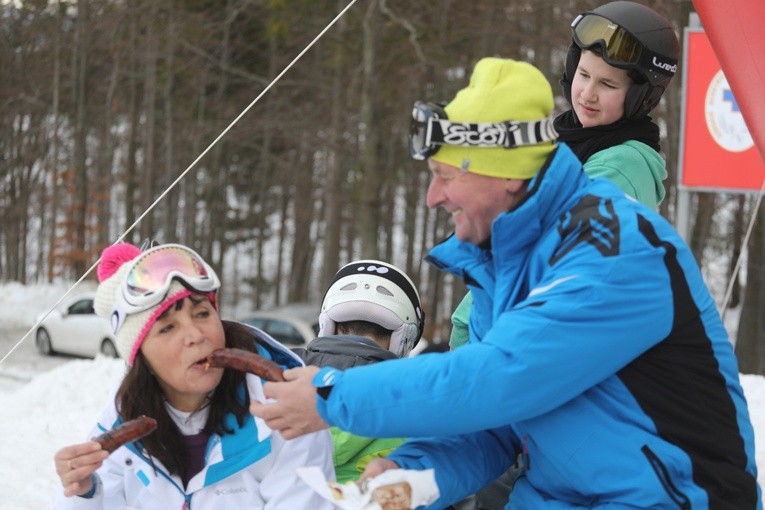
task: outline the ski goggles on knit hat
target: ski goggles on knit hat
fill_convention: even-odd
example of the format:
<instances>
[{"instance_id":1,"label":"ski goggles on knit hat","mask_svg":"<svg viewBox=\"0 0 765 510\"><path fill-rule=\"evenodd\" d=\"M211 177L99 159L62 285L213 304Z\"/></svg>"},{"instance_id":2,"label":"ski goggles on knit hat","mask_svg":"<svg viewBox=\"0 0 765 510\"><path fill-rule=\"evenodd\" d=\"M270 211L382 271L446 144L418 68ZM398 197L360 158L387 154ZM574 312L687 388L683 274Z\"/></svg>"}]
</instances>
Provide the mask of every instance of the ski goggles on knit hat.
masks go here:
<instances>
[{"instance_id":1,"label":"ski goggles on knit hat","mask_svg":"<svg viewBox=\"0 0 765 510\"><path fill-rule=\"evenodd\" d=\"M158 305L166 298L173 281L177 280L189 290L202 293L218 291L220 282L214 270L196 252L182 245L166 244L154 247L138 256L130 265L124 280L116 290L112 318L112 323L115 333L119 331L128 316L145 311Z\"/></svg>"},{"instance_id":2,"label":"ski goggles on knit hat","mask_svg":"<svg viewBox=\"0 0 765 510\"><path fill-rule=\"evenodd\" d=\"M437 153L442 145L508 149L554 141L557 137L551 118L529 121L482 122L474 123L449 121L443 106L433 103L418 101L414 105L410 126L409 141L410 155L417 160L425 160Z\"/></svg>"},{"instance_id":3,"label":"ski goggles on knit hat","mask_svg":"<svg viewBox=\"0 0 765 510\"><path fill-rule=\"evenodd\" d=\"M636 37L626 29L606 18L594 13L585 13L579 15L571 24L573 40L580 49L589 49L598 44L602 49L601 55L604 61L617 68L629 69L637 67L655 70L659 73L672 77L677 69L677 60L661 55L650 50ZM647 77L653 81L661 81L661 77L655 77L652 73Z\"/></svg>"}]
</instances>

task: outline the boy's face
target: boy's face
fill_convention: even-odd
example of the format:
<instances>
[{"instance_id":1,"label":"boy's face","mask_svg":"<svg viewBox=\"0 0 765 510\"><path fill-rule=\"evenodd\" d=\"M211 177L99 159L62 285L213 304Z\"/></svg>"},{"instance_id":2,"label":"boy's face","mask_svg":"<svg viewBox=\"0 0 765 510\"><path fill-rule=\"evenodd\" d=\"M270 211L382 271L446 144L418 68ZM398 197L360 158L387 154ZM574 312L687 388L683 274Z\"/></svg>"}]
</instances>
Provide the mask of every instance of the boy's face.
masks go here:
<instances>
[{"instance_id":1,"label":"boy's face","mask_svg":"<svg viewBox=\"0 0 765 510\"><path fill-rule=\"evenodd\" d=\"M624 103L627 92L632 84L632 80L628 75L626 70L610 66L597 54L587 50L583 50L572 83L572 103L574 111L584 127L591 127L607 125L617 121L624 115Z\"/></svg>"}]
</instances>

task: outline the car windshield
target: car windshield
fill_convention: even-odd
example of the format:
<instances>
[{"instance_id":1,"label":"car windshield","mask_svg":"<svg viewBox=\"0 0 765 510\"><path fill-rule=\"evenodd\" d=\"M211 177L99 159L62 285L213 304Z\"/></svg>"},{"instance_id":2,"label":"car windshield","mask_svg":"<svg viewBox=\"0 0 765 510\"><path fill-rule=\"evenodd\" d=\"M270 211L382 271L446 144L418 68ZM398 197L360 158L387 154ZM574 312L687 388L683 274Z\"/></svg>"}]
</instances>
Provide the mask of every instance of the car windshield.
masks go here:
<instances>
[{"instance_id":1,"label":"car windshield","mask_svg":"<svg viewBox=\"0 0 765 510\"><path fill-rule=\"evenodd\" d=\"M304 340L296 328L289 324L278 320L272 320L267 322L266 327L268 333L275 338L283 343L287 344L300 345L304 343Z\"/></svg>"},{"instance_id":2,"label":"car windshield","mask_svg":"<svg viewBox=\"0 0 765 510\"><path fill-rule=\"evenodd\" d=\"M95 313L92 299L84 299L76 302L69 307L68 312L70 314L93 314Z\"/></svg>"}]
</instances>

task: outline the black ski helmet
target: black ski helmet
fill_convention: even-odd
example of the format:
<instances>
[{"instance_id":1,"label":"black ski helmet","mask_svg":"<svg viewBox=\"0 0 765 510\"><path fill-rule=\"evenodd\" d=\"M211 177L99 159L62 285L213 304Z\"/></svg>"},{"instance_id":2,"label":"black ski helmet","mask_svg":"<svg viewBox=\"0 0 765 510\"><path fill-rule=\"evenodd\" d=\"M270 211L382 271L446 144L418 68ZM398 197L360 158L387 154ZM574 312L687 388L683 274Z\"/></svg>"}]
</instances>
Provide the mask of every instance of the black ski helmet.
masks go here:
<instances>
[{"instance_id":1,"label":"black ski helmet","mask_svg":"<svg viewBox=\"0 0 765 510\"><path fill-rule=\"evenodd\" d=\"M591 11L580 14L572 24L572 41L568 50L563 77L560 81L566 101L572 104L571 85L583 49L596 49L610 65L628 70L633 77L636 73L640 78L631 87L626 96L624 107L626 119L636 119L647 115L658 103L676 71L680 48L680 43L670 22L647 6L630 1L619 1L608 3ZM610 43L602 37L585 43L578 43L575 31L578 25L588 16L599 17L611 22L607 28L609 34L615 34L614 41L618 44L633 43L632 61L628 63L623 62L617 63L609 60L608 53L611 49Z\"/></svg>"}]
</instances>

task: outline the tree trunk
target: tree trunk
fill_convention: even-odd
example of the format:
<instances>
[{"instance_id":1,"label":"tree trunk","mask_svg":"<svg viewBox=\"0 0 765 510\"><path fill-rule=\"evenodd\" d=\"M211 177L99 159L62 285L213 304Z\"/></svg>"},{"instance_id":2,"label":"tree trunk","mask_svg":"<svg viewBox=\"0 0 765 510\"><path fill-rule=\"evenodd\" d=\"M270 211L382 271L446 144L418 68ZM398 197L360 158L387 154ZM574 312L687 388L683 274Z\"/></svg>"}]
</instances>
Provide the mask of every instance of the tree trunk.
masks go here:
<instances>
[{"instance_id":1,"label":"tree trunk","mask_svg":"<svg viewBox=\"0 0 765 510\"><path fill-rule=\"evenodd\" d=\"M94 223L99 225L101 217L110 219L102 222L101 227L95 234L97 236L96 243L99 249L111 244L112 239L110 229L113 219L109 217L112 210L112 185L115 179L112 169L112 165L114 157L114 144L112 139L111 130L113 126L112 107L120 70L119 61L115 60L112 66L112 71L108 83L108 87L104 107L104 115L103 126L101 130L101 145L99 153L99 162L97 172L97 178L98 200L94 201L98 204L93 213L96 217Z\"/></svg>"},{"instance_id":2,"label":"tree trunk","mask_svg":"<svg viewBox=\"0 0 765 510\"><path fill-rule=\"evenodd\" d=\"M228 218L228 202L227 191L229 184L230 168L224 147L227 142L222 139L212 149L210 155L210 186L207 205L210 212L210 218L207 226L208 232L206 237L207 241L203 247L203 253L211 262L216 269L221 270L227 247L226 235L229 223ZM222 69L230 68L232 56L232 26L245 5L236 5L234 0L227 0L225 10L226 16L223 23L220 45L220 65ZM228 125L229 121L224 117L227 110L219 106L225 103L224 98L229 86L229 74L221 71L216 86L215 102L217 115L212 118L222 121L215 124L222 126Z\"/></svg>"},{"instance_id":3,"label":"tree trunk","mask_svg":"<svg viewBox=\"0 0 765 510\"><path fill-rule=\"evenodd\" d=\"M662 152L665 157L668 175L664 182L666 195L660 206L659 212L666 218L670 218L670 206L673 198L677 196L676 184L678 180L678 155L680 148L680 129L667 129L667 135L662 141ZM682 87L685 70L681 64L668 89L663 96L663 100L657 108L657 110L664 106L666 111L664 118L668 126L680 126L683 100ZM666 15L671 16L676 20L682 20L681 27L687 24L690 12L694 11L692 2L686 0L681 2L671 2L660 7L667 10Z\"/></svg>"},{"instance_id":4,"label":"tree trunk","mask_svg":"<svg viewBox=\"0 0 765 510\"><path fill-rule=\"evenodd\" d=\"M143 111L145 121L143 127L143 157L140 182L141 214L146 213L156 197L155 192L156 168L155 153L156 143L155 138L156 122L157 80L157 64L159 49L157 30L155 25L158 9L158 3L151 1L149 5L146 22L143 26L144 33L141 39L144 44L144 55L143 84L144 88ZM154 226L154 211L150 211L142 220L139 226L140 240L153 239L156 233Z\"/></svg>"},{"instance_id":5,"label":"tree trunk","mask_svg":"<svg viewBox=\"0 0 765 510\"><path fill-rule=\"evenodd\" d=\"M165 49L165 83L163 95L165 126L164 132L165 158L165 187L169 187L180 173L174 154L175 141L174 106L174 71L177 33L176 35L175 0L166 0L167 13L167 25L166 32L167 41ZM164 238L169 242L178 242L178 235L179 221L178 206L179 188L175 187L166 197L164 208L166 212L164 216Z\"/></svg>"},{"instance_id":6,"label":"tree trunk","mask_svg":"<svg viewBox=\"0 0 765 510\"><path fill-rule=\"evenodd\" d=\"M87 105L88 89L87 82L88 50L89 46L86 37L90 29L89 22L88 0L77 0L76 38L74 58L75 68L74 93L75 97L74 158L73 165L75 173L75 186L74 201L72 205L72 224L70 254L71 269L77 278L85 272L86 264L85 258L86 250L86 212L88 199L87 154L87 144L88 118Z\"/></svg>"},{"instance_id":7,"label":"tree trunk","mask_svg":"<svg viewBox=\"0 0 765 510\"><path fill-rule=\"evenodd\" d=\"M57 261L57 248L58 242L57 229L59 210L59 197L60 193L59 176L59 129L61 121L60 116L61 62L61 38L60 31L56 30L54 38L54 55L52 101L52 113L53 131L51 135L51 163L49 167L50 173L50 200L46 200L46 208L49 204L49 209L47 225L48 248L46 281L51 284L57 273L56 269ZM57 2L57 13L61 14L60 2Z\"/></svg>"},{"instance_id":8,"label":"tree trunk","mask_svg":"<svg viewBox=\"0 0 765 510\"><path fill-rule=\"evenodd\" d=\"M286 271L288 276L285 280L285 269L284 267L286 256L285 252L288 239L288 226L291 221L289 213L291 200L289 191L289 187L285 186L282 194L280 198L280 224L278 232L277 259L277 264L275 278L275 304L280 305L284 304L283 299L284 294L283 284L286 280L287 287L286 291L289 300L289 287L292 281L290 271Z\"/></svg>"},{"instance_id":9,"label":"tree trunk","mask_svg":"<svg viewBox=\"0 0 765 510\"><path fill-rule=\"evenodd\" d=\"M697 193L697 198L695 220L691 234L690 247L694 255L699 266L702 266L704 262L704 251L707 241L710 237L712 222L715 210L715 204L717 195L714 193Z\"/></svg>"},{"instance_id":10,"label":"tree trunk","mask_svg":"<svg viewBox=\"0 0 765 510\"><path fill-rule=\"evenodd\" d=\"M340 257L340 241L343 206L349 202L345 190L347 184L344 171L345 168L341 144L342 114L345 110L344 77L345 68L341 64L345 60L344 41L344 34L347 24L341 19L335 28L336 33L328 36L336 38L336 46L338 50L332 57L334 63L333 67L331 93L329 139L327 146L327 177L324 189L324 199L326 219L325 223L323 268L320 283L320 288L326 288L334 275L342 264ZM341 0L337 6L341 8L345 5L345 1Z\"/></svg>"},{"instance_id":11,"label":"tree trunk","mask_svg":"<svg viewBox=\"0 0 765 510\"><path fill-rule=\"evenodd\" d=\"M127 115L129 119L125 168L124 174L125 196L124 206L125 224L123 231L133 224L137 217L136 195L138 187L137 182L137 154L139 145L138 140L141 114L139 85L137 77L139 66L137 52L131 51L129 57L127 92ZM134 49L138 43L138 16L142 9L141 5L135 0L128 0L127 14L129 19L129 46ZM137 232L131 231L123 238L127 242L137 243Z\"/></svg>"},{"instance_id":12,"label":"tree trunk","mask_svg":"<svg viewBox=\"0 0 765 510\"><path fill-rule=\"evenodd\" d=\"M745 222L741 219L746 217L746 199L745 195L741 194L736 199L736 211L730 223L730 227L732 231L731 248L731 253L727 273L727 281L732 283L729 301L725 305L731 309L739 306L741 299L741 284L740 271L734 274L735 267L742 254L742 244L744 236Z\"/></svg>"},{"instance_id":13,"label":"tree trunk","mask_svg":"<svg viewBox=\"0 0 765 510\"><path fill-rule=\"evenodd\" d=\"M197 218L199 203L199 189L201 185L199 178L193 178L182 183L182 190L184 197L183 222L184 226L182 238L183 243L193 247L201 234L198 227ZM195 127L191 147L192 155L201 154L204 137L208 134L205 121L207 114L207 98L206 94L207 74L202 72L199 78L195 108L196 112Z\"/></svg>"},{"instance_id":14,"label":"tree trunk","mask_svg":"<svg viewBox=\"0 0 765 510\"><path fill-rule=\"evenodd\" d=\"M300 159L294 170L297 174L293 188L294 192L292 197L294 226L292 261L289 273L290 288L289 303L306 301L308 298L311 280L311 268L313 257L313 244L311 240L311 228L313 221L313 170L309 162L312 157L311 143L305 139L301 144Z\"/></svg>"},{"instance_id":15,"label":"tree trunk","mask_svg":"<svg viewBox=\"0 0 765 510\"><path fill-rule=\"evenodd\" d=\"M362 176L360 180L360 203L358 221L358 227L361 239L362 258L380 258L378 242L380 232L380 202L379 193L381 186L380 165L378 156L379 146L379 126L377 125L376 86L378 80L375 60L376 54L376 35L378 30L377 15L378 15L377 0L371 0L363 19L362 64L361 115L359 136L361 145L360 168Z\"/></svg>"},{"instance_id":16,"label":"tree trunk","mask_svg":"<svg viewBox=\"0 0 765 510\"><path fill-rule=\"evenodd\" d=\"M765 314L763 314L762 305L765 301L765 208L761 204L757 212L757 219L753 228L752 235L749 245L747 260L747 278L738 330L736 346L736 353L739 363L739 368L742 373L765 375Z\"/></svg>"},{"instance_id":17,"label":"tree trunk","mask_svg":"<svg viewBox=\"0 0 765 510\"><path fill-rule=\"evenodd\" d=\"M261 143L254 185L254 192L250 207L250 215L255 230L256 242L256 253L255 268L253 276L255 285L253 303L254 309L261 309L264 304L265 293L257 291L266 284L265 275L269 273L265 270L266 255L265 250L268 243L269 226L267 222L271 199L268 194L272 184L273 165L272 147L274 135L274 129L273 124L267 122L262 125L263 138ZM277 71L277 46L275 38L270 38L269 43L269 76L274 76ZM273 103L269 102L265 106L267 118L272 118ZM274 117L277 112L273 112Z\"/></svg>"}]
</instances>

